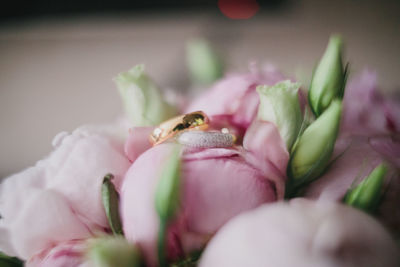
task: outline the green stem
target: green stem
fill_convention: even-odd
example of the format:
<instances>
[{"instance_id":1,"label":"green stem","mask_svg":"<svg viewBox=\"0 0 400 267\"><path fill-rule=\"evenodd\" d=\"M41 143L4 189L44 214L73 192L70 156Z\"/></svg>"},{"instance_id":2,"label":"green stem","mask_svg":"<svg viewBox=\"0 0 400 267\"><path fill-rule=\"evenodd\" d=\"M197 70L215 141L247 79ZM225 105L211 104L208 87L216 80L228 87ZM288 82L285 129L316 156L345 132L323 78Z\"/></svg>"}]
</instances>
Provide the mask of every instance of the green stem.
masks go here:
<instances>
[{"instance_id":1,"label":"green stem","mask_svg":"<svg viewBox=\"0 0 400 267\"><path fill-rule=\"evenodd\" d=\"M167 266L166 253L166 240L167 228L167 224L165 219L160 219L160 224L158 240L158 256L159 266L161 267L165 267Z\"/></svg>"}]
</instances>

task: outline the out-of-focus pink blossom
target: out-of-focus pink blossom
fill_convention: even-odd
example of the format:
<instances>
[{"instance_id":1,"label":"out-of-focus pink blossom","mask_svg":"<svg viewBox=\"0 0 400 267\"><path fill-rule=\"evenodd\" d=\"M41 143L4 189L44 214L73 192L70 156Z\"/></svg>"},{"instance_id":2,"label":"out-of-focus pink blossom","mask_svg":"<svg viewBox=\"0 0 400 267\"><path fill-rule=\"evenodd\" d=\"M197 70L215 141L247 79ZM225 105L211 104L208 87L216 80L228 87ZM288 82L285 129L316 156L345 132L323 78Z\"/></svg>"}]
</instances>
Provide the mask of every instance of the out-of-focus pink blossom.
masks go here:
<instances>
[{"instance_id":1,"label":"out-of-focus pink blossom","mask_svg":"<svg viewBox=\"0 0 400 267\"><path fill-rule=\"evenodd\" d=\"M393 231L398 233L400 224L400 211L397 207L400 202L400 179L398 159L390 156L391 149L383 147L391 142L389 137L374 139L370 139L366 137L350 137L337 140L333 159L335 159L331 165L323 175L317 180L306 187L302 195L307 198L325 201L341 201L349 189L358 184L371 173L373 169L381 163L385 162L388 167L388 172L385 177L384 194L376 215L386 225ZM382 151L387 154L380 153Z\"/></svg>"},{"instance_id":2,"label":"out-of-focus pink blossom","mask_svg":"<svg viewBox=\"0 0 400 267\"><path fill-rule=\"evenodd\" d=\"M371 172L377 166L384 161L383 157L369 145L368 138L362 137L356 138L344 138L337 140L334 153L332 158L333 162L322 176L308 186L304 192L304 196L310 198L315 198L325 200L340 201L344 196L349 188L354 184L359 182Z\"/></svg>"},{"instance_id":3,"label":"out-of-focus pink blossom","mask_svg":"<svg viewBox=\"0 0 400 267\"><path fill-rule=\"evenodd\" d=\"M222 118L229 123L230 127L241 129L246 129L251 123L256 116L258 110L259 98L258 94L255 89L259 85L272 85L286 78L280 72L270 65L265 66L262 70L259 70L253 65L250 73L240 74L234 74L228 75L214 85L211 89L206 91L204 94L197 97L191 103L185 111L190 112L200 110L204 111L210 117L212 122L217 123Z\"/></svg>"},{"instance_id":4,"label":"out-of-focus pink blossom","mask_svg":"<svg viewBox=\"0 0 400 267\"><path fill-rule=\"evenodd\" d=\"M342 123L342 132L354 135L362 135L367 136L383 134L391 134L400 132L400 96L393 95L389 96L385 95L378 90L376 73L371 71L366 70L360 75L349 81L348 85L346 88L344 98L344 105Z\"/></svg>"},{"instance_id":5,"label":"out-of-focus pink blossom","mask_svg":"<svg viewBox=\"0 0 400 267\"><path fill-rule=\"evenodd\" d=\"M181 180L182 184L181 199L181 208L176 217L170 225L167 232L168 252L168 258L175 258L191 251L202 248L210 237L225 223L234 216L244 211L252 209L264 203L274 201L283 197L285 174L286 167L288 160L288 153L276 127L271 123L258 121L253 123L244 138L243 147L199 149L185 149L182 158ZM159 221L155 208L155 190L160 177L160 173L174 145L166 143L151 148L138 157L125 176L121 192L121 213L125 235L127 239L138 244L141 248L149 265L153 266L157 264L156 248L159 225Z\"/></svg>"},{"instance_id":6,"label":"out-of-focus pink blossom","mask_svg":"<svg viewBox=\"0 0 400 267\"><path fill-rule=\"evenodd\" d=\"M115 176L114 183L118 189L122 179L130 164L123 151L123 143L119 135L113 130L105 131L106 128L84 127L76 130L73 134L62 133L55 137L53 143L55 150L46 158L40 161L33 167L27 169L4 180L0 187L0 230L2 234L0 245L0 250L10 255L14 255L26 260L43 251L60 243L75 239L82 239L92 236L98 231L104 231L109 228L108 223L101 200L101 184L105 175L111 173Z\"/></svg>"},{"instance_id":7,"label":"out-of-focus pink blossom","mask_svg":"<svg viewBox=\"0 0 400 267\"><path fill-rule=\"evenodd\" d=\"M289 267L293 266L304 267L329 267L384 266L391 267L399 266L399 249L384 228L371 217L360 211L340 204L329 202L315 202L302 199L295 199L287 203L282 202L263 206L238 216L227 223L215 236L204 251L200 260L200 267L240 266Z\"/></svg>"}]
</instances>

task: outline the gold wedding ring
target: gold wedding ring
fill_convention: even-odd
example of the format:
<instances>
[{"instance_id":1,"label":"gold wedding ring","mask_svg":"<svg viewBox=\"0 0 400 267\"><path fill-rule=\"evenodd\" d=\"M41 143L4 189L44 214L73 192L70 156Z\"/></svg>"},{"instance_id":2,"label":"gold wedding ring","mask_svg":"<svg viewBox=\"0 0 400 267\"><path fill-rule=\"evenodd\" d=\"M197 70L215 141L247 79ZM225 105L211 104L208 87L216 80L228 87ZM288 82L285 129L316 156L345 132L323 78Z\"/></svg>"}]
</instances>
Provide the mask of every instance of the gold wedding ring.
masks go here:
<instances>
[{"instance_id":1,"label":"gold wedding ring","mask_svg":"<svg viewBox=\"0 0 400 267\"><path fill-rule=\"evenodd\" d=\"M209 120L208 116L204 112L200 111L189 113L184 115L178 116L162 123L156 128L153 131L150 135L149 139L153 146L160 144L164 142L179 133L184 131L193 130L205 130L208 128Z\"/></svg>"}]
</instances>

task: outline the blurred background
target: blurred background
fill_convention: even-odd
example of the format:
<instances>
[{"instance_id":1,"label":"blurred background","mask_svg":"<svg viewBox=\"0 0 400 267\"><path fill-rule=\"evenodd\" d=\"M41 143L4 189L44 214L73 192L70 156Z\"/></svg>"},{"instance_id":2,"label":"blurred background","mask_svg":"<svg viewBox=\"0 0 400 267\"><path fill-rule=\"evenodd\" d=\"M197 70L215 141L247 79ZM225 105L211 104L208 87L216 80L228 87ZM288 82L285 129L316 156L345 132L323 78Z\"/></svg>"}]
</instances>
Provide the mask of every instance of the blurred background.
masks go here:
<instances>
[{"instance_id":1,"label":"blurred background","mask_svg":"<svg viewBox=\"0 0 400 267\"><path fill-rule=\"evenodd\" d=\"M246 71L250 60L273 63L289 77L294 77L307 84L311 77L312 69L325 49L330 33L341 33L346 43L346 60L350 62L351 76L366 67L377 71L382 90L396 90L400 88L399 72L400 68L400 0L340 0L334 1L312 0L279 0L265 1L245 0L248 5L238 10L229 5L230 0L215 1L203 0L184 0L166 1L161 0L131 1L122 0L106 1L84 0L76 1L24 0L4 3L0 12L0 178L32 165L51 151L51 139L60 131L70 131L82 124L110 122L123 112L117 91L112 79L118 73L143 62L147 70L161 87L185 91L190 87L185 61L185 45L187 40L200 37L207 38L223 56L227 71Z\"/></svg>"}]
</instances>

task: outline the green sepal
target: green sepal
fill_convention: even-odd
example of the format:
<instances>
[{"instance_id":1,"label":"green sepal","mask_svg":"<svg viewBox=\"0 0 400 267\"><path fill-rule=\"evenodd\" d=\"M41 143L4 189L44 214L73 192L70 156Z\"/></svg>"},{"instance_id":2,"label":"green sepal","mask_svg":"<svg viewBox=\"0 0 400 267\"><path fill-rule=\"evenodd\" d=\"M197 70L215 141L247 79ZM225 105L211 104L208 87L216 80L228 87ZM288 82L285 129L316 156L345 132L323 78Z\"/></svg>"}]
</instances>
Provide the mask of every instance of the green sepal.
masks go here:
<instances>
[{"instance_id":1,"label":"green sepal","mask_svg":"<svg viewBox=\"0 0 400 267\"><path fill-rule=\"evenodd\" d=\"M142 259L139 249L134 245L130 243L124 238L121 236L107 236L99 238L92 240L90 240L89 247L86 257L91 264L90 266L103 267L139 267L143 266Z\"/></svg>"},{"instance_id":2,"label":"green sepal","mask_svg":"<svg viewBox=\"0 0 400 267\"><path fill-rule=\"evenodd\" d=\"M378 206L382 195L383 189L384 178L387 172L387 168L385 164L380 164L359 184L354 188L350 188L346 194L344 198L344 203L362 210L366 212L373 213Z\"/></svg>"},{"instance_id":3,"label":"green sepal","mask_svg":"<svg viewBox=\"0 0 400 267\"><path fill-rule=\"evenodd\" d=\"M293 147L287 170L288 177L288 181L286 185L286 197L290 197L299 187L309 183L319 177L325 170L329 163L334 147L339 129L342 106L341 100L334 100L326 111L305 129L303 133L296 141Z\"/></svg>"},{"instance_id":4,"label":"green sepal","mask_svg":"<svg viewBox=\"0 0 400 267\"><path fill-rule=\"evenodd\" d=\"M259 94L260 102L258 113L258 119L274 123L277 127L289 151L298 134L302 124L302 116L299 102L298 91L300 87L300 83L294 83L288 80L277 83L272 86L265 86L267 85L258 86L256 90Z\"/></svg>"},{"instance_id":5,"label":"green sepal","mask_svg":"<svg viewBox=\"0 0 400 267\"><path fill-rule=\"evenodd\" d=\"M342 61L342 48L343 44L341 37L337 36L331 36L329 43L325 52L318 65L314 71L310 85L308 97L311 108L314 114L318 117L327 109L332 101L337 98L341 99L343 97L347 74L347 67L344 69Z\"/></svg>"},{"instance_id":6,"label":"green sepal","mask_svg":"<svg viewBox=\"0 0 400 267\"><path fill-rule=\"evenodd\" d=\"M209 43L205 40L199 39L188 41L186 48L186 58L187 64L192 80L196 83L205 84L209 84L213 82L222 76L223 72L223 64L220 58Z\"/></svg>"},{"instance_id":7,"label":"green sepal","mask_svg":"<svg viewBox=\"0 0 400 267\"><path fill-rule=\"evenodd\" d=\"M0 253L0 266L3 267L21 267L25 264L21 260L15 257L11 257L1 252Z\"/></svg>"},{"instance_id":8,"label":"green sepal","mask_svg":"<svg viewBox=\"0 0 400 267\"><path fill-rule=\"evenodd\" d=\"M102 201L109 224L112 231L115 235L123 235L122 225L119 213L119 195L115 188L115 187L111 180L115 177L111 174L107 174L103 179L102 188Z\"/></svg>"}]
</instances>

